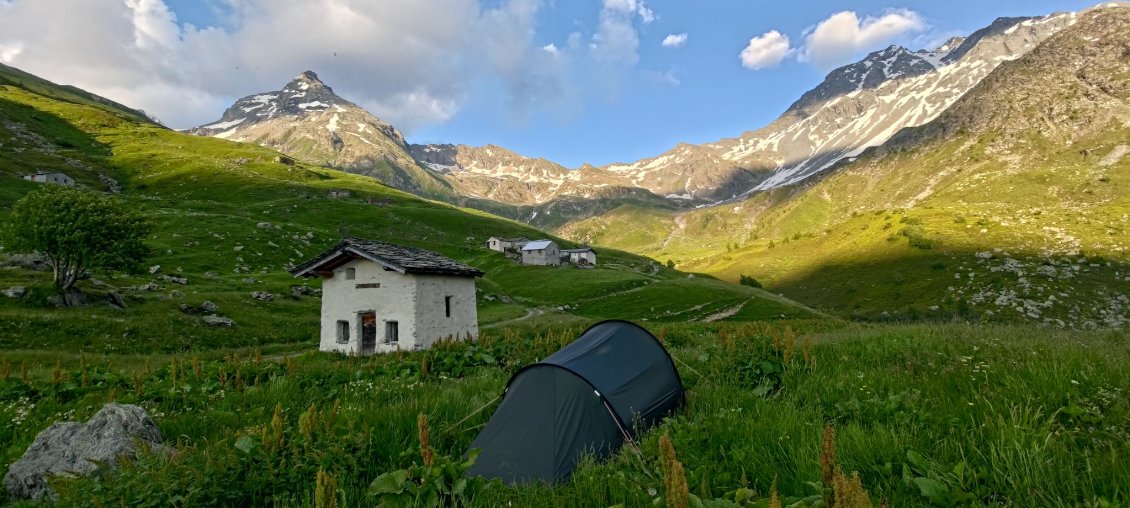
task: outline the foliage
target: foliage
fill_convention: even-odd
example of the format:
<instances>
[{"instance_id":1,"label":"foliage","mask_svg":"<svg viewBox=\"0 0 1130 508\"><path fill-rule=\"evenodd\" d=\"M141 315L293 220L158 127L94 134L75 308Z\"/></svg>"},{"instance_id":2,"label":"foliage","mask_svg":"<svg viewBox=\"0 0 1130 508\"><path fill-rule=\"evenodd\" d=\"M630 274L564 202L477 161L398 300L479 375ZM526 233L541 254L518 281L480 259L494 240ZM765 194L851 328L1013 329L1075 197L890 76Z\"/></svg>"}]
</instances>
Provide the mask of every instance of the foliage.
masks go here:
<instances>
[{"instance_id":1,"label":"foliage","mask_svg":"<svg viewBox=\"0 0 1130 508\"><path fill-rule=\"evenodd\" d=\"M858 326L824 322L661 324L651 326L675 359L688 392L687 405L638 440L642 457L659 458L661 435L677 446L691 506L767 506L774 478L782 506L817 506L839 494L858 496L854 470L874 505L886 498L891 506L1007 504L1012 499L1035 505L1115 504L1127 501L1123 479L1130 475L1130 346L1122 334L966 325ZM435 350L361 358L314 353L257 355L255 352L201 351L198 356L72 355L69 351L0 354L0 461L14 462L37 433L56 420L85 420L109 399L141 405L154 417L175 453L142 457L102 477L59 482L60 505L367 505L386 494L397 500L455 493L466 463L462 457L515 368L541 359L577 336L581 327L517 328L488 333L478 341L442 343ZM455 504L553 506L567 504L645 506L667 496L656 459L642 460L630 445L604 463L584 462L567 484L508 487L470 481ZM369 495L369 487L383 474L391 492ZM427 376L419 376L423 358L434 366ZM432 450L432 467L423 464L422 449ZM1088 467L1086 483L1071 480ZM813 422L830 422L835 435Z\"/></svg>"},{"instance_id":2,"label":"foliage","mask_svg":"<svg viewBox=\"0 0 1130 508\"><path fill-rule=\"evenodd\" d=\"M6 235L13 250L42 253L54 270L54 283L60 291L69 290L89 270L132 270L138 267L149 251L142 241L151 229L149 222L137 209L118 199L96 193L58 185L44 185L41 189L29 193L15 204L11 213Z\"/></svg>"},{"instance_id":3,"label":"foliage","mask_svg":"<svg viewBox=\"0 0 1130 508\"><path fill-rule=\"evenodd\" d=\"M485 481L480 477L468 477L467 472L474 464L479 453L478 449L470 450L464 460L442 455L435 455L430 446L430 431L425 414L420 414L418 420L419 445L422 464L413 463L410 467L381 474L369 485L368 493L378 501L378 506L397 507L440 507L471 506L470 501Z\"/></svg>"},{"instance_id":4,"label":"foliage","mask_svg":"<svg viewBox=\"0 0 1130 508\"><path fill-rule=\"evenodd\" d=\"M739 278L739 284L747 286L757 288L762 288L762 284L753 277L748 275L742 274Z\"/></svg>"}]
</instances>

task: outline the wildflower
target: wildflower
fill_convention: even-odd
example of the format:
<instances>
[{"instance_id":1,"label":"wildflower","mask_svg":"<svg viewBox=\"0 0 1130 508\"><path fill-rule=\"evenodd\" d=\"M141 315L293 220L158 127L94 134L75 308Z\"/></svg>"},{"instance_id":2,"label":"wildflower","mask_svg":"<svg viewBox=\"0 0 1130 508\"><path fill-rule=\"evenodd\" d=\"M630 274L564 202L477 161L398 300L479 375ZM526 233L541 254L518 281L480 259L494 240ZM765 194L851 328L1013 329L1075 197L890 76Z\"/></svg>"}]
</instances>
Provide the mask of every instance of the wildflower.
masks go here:
<instances>
[{"instance_id":1,"label":"wildflower","mask_svg":"<svg viewBox=\"0 0 1130 508\"><path fill-rule=\"evenodd\" d=\"M336 508L337 504L336 494L337 486L337 481L335 477L319 469L316 478L315 503L315 508Z\"/></svg>"},{"instance_id":2,"label":"wildflower","mask_svg":"<svg viewBox=\"0 0 1130 508\"><path fill-rule=\"evenodd\" d=\"M687 508L690 502L689 491L682 465L677 459L674 448L669 435L665 433L660 440L660 459L665 485L667 505L672 508Z\"/></svg>"},{"instance_id":3,"label":"wildflower","mask_svg":"<svg viewBox=\"0 0 1130 508\"><path fill-rule=\"evenodd\" d=\"M836 460L836 442L835 444L836 433L834 427L830 424L825 426L823 434L823 439L821 451L822 478L825 486L831 486L834 474L834 468Z\"/></svg>"},{"instance_id":4,"label":"wildflower","mask_svg":"<svg viewBox=\"0 0 1130 508\"><path fill-rule=\"evenodd\" d=\"M426 414L421 413L418 417L418 436L423 464L427 467L431 467L433 463L433 453L430 444L430 431Z\"/></svg>"}]
</instances>

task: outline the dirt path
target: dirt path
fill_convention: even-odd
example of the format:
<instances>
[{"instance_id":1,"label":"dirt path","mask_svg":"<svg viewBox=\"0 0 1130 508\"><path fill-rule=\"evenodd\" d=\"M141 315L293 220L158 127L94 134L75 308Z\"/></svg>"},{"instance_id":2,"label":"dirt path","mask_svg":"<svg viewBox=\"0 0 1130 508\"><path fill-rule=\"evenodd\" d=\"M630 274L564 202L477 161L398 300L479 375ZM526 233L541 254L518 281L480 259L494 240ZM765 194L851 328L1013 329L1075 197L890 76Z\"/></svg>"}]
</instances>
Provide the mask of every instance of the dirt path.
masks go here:
<instances>
[{"instance_id":1,"label":"dirt path","mask_svg":"<svg viewBox=\"0 0 1130 508\"><path fill-rule=\"evenodd\" d=\"M543 315L544 311L538 308L526 308L526 315L518 318L497 322L483 326L482 329L487 329L523 321L535 317Z\"/></svg>"},{"instance_id":2,"label":"dirt path","mask_svg":"<svg viewBox=\"0 0 1130 508\"><path fill-rule=\"evenodd\" d=\"M750 300L747 300L738 305L718 312L705 317L701 320L708 323L717 321L731 317L737 314Z\"/></svg>"}]
</instances>

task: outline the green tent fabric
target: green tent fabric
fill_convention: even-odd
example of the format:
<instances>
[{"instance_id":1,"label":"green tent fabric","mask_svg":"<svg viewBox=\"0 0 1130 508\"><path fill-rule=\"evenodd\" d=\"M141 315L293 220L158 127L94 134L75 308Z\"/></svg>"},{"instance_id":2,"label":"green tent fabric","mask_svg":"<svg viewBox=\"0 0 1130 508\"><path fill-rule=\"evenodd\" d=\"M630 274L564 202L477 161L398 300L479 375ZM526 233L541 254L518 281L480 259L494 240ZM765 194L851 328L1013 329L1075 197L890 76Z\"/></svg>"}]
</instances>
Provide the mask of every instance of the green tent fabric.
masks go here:
<instances>
[{"instance_id":1,"label":"green tent fabric","mask_svg":"<svg viewBox=\"0 0 1130 508\"><path fill-rule=\"evenodd\" d=\"M582 457L589 454L601 460L613 454L629 439L635 439L637 432L648 429L685 402L685 394L681 379L669 354L654 336L641 327L630 322L614 320L594 324L576 340L540 362L523 368L510 379L500 405L484 429L470 446L480 450L479 458L468 474L501 479L508 484L538 482L556 483L568 479Z\"/></svg>"}]
</instances>

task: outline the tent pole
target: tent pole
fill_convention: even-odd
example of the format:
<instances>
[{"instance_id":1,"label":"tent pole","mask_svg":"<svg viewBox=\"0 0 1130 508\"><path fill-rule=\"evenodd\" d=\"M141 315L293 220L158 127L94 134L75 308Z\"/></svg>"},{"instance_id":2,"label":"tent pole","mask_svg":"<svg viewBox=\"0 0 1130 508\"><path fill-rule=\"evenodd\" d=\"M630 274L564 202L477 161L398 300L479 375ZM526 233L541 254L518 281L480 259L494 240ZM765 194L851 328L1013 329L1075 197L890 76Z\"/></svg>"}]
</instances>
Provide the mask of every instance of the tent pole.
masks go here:
<instances>
[{"instance_id":1,"label":"tent pole","mask_svg":"<svg viewBox=\"0 0 1130 508\"><path fill-rule=\"evenodd\" d=\"M648 468L644 459L642 452L635 441L621 424L619 419L615 414L606 399L602 395L601 397L602 403L617 426L625 440L625 442L631 450L633 450L640 461L641 467L647 475L653 479L655 479Z\"/></svg>"}]
</instances>

